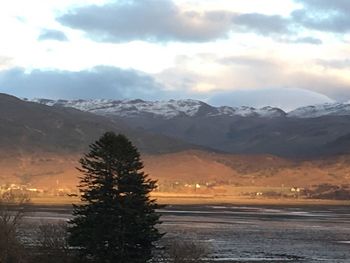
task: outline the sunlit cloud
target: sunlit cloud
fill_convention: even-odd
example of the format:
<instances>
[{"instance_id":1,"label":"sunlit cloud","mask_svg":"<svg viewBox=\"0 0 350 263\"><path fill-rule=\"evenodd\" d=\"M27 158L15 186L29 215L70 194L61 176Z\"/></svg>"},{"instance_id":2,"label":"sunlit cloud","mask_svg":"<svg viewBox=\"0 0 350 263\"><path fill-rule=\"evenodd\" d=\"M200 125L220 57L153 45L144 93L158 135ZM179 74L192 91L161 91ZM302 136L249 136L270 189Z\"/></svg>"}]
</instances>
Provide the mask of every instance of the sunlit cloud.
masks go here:
<instances>
[{"instance_id":1,"label":"sunlit cloud","mask_svg":"<svg viewBox=\"0 0 350 263\"><path fill-rule=\"evenodd\" d=\"M349 99L350 79L349 65L350 41L348 17L349 5L348 1L304 0L234 0L148 0L142 1L82 0L42 1L36 0L28 1L12 0L0 4L0 30L2 34L0 61L0 75L7 80L0 89L9 92L16 90L16 95L40 94L40 89L34 89L40 80L46 83L48 74L58 83L62 79L81 87L86 76L93 76L97 79L109 75L103 70L95 70L101 66L112 70L118 76L136 76L129 72L137 72L150 81L144 86L137 84L137 92L128 92L133 89L119 87L117 93L112 93L105 82L90 82L101 84L107 92L96 93L91 91L88 97L131 96L151 99L174 98L190 98L207 99L219 92L258 91L269 89L276 90L307 90L324 95L336 100ZM48 92L42 89L42 96L77 97L87 95L78 87L75 93L51 84ZM134 83L143 83L137 75ZM147 92L155 87L158 92ZM71 79L81 79L77 83ZM18 88L27 84L28 88ZM19 74L16 80L14 72ZM6 90L10 86L17 88Z\"/></svg>"},{"instance_id":2,"label":"sunlit cloud","mask_svg":"<svg viewBox=\"0 0 350 263\"><path fill-rule=\"evenodd\" d=\"M0 70L6 69L12 66L13 63L13 59L9 57L3 56L0 55Z\"/></svg>"}]
</instances>

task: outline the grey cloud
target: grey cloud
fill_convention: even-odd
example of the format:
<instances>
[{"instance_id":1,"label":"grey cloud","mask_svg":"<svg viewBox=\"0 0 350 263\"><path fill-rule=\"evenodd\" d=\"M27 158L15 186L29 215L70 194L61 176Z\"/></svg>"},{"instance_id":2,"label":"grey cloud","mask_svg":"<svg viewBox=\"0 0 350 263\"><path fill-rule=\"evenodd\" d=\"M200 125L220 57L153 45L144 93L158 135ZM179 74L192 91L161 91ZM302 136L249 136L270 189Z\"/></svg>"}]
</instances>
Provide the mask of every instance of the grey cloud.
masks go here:
<instances>
[{"instance_id":1,"label":"grey cloud","mask_svg":"<svg viewBox=\"0 0 350 263\"><path fill-rule=\"evenodd\" d=\"M201 14L197 12L182 12L171 0L145 0L141 1L133 0L122 0L117 2L104 5L105 6L88 6L76 9L58 18L58 21L67 26L85 31L90 37L97 41L116 42L122 42L135 40L158 41L171 41L175 40L200 42L218 38L224 38L229 30L230 24L231 14L223 12L213 12Z\"/></svg>"},{"instance_id":2,"label":"grey cloud","mask_svg":"<svg viewBox=\"0 0 350 263\"><path fill-rule=\"evenodd\" d=\"M232 20L234 24L243 27L243 29L255 32L262 35L279 34L288 34L292 33L291 24L289 20L278 15L272 15L272 16L256 13L252 13L248 14L241 14L233 17Z\"/></svg>"},{"instance_id":3,"label":"grey cloud","mask_svg":"<svg viewBox=\"0 0 350 263\"><path fill-rule=\"evenodd\" d=\"M237 105L240 100L242 105L263 106L268 104L281 107L285 109L292 108L296 101L311 104L326 102L328 98L315 93L321 93L338 100L350 100L349 86L328 75L314 75L301 72L288 72L282 64L267 60L239 57L224 60L225 65L232 67L232 71L218 79L205 78L192 72L179 72L175 69L169 69L161 76L153 77L134 70L123 70L118 68L102 66L87 70L77 72L63 71L45 71L37 70L27 73L23 69L19 68L0 71L0 92L8 93L21 97L43 97L55 99L87 99L96 98L127 99L138 98L148 100L160 100L174 98L190 98L203 99L212 98L212 103L216 99L215 103L228 104L225 99L231 99L231 105ZM217 91L199 92L192 89L195 85L203 81L217 85ZM223 93L218 90L228 90L249 89L261 89L261 91L251 92L235 92ZM288 88L309 90L309 92L300 93L292 92L290 96L286 96ZM226 81L226 86L222 86L222 81ZM230 80L231 74L236 76ZM168 84L167 89L162 88ZM162 81L157 83L156 79ZM235 67L236 63L240 67ZM305 102L304 98L309 99ZM272 89L268 87L277 87Z\"/></svg>"},{"instance_id":4,"label":"grey cloud","mask_svg":"<svg viewBox=\"0 0 350 263\"><path fill-rule=\"evenodd\" d=\"M38 38L39 41L49 40L64 41L68 41L68 39L64 32L58 30L44 29L41 33Z\"/></svg>"},{"instance_id":5,"label":"grey cloud","mask_svg":"<svg viewBox=\"0 0 350 263\"><path fill-rule=\"evenodd\" d=\"M243 56L237 56L233 57L223 58L217 60L217 63L231 67L227 69L228 74L222 77L226 81L225 86L218 87L222 89L250 89L283 88L295 88L307 90L323 94L332 99L342 101L350 99L349 88L350 90L349 82L347 82L327 69L318 73L314 73L299 69L289 65L283 61L276 60L269 58L259 58ZM332 61L333 65L338 65L346 66L348 62L346 60L342 62L338 61Z\"/></svg>"},{"instance_id":6,"label":"grey cloud","mask_svg":"<svg viewBox=\"0 0 350 263\"><path fill-rule=\"evenodd\" d=\"M270 68L274 68L278 67L278 65L275 61L271 60L264 59L247 56L230 56L232 57L228 57L217 59L216 61L221 64L230 65L234 65L250 67L255 68L261 68L265 69Z\"/></svg>"},{"instance_id":7,"label":"grey cloud","mask_svg":"<svg viewBox=\"0 0 350 263\"><path fill-rule=\"evenodd\" d=\"M350 31L350 18L349 14L350 10L350 1L346 0L295 0L298 2L303 4L305 8L298 10L294 11L292 14L293 19L305 27L322 31L326 31L338 33L345 33Z\"/></svg>"},{"instance_id":8,"label":"grey cloud","mask_svg":"<svg viewBox=\"0 0 350 263\"><path fill-rule=\"evenodd\" d=\"M304 44L321 45L323 42L323 41L317 38L311 37L301 37L299 38L286 40L288 41L285 41L289 43Z\"/></svg>"},{"instance_id":9,"label":"grey cloud","mask_svg":"<svg viewBox=\"0 0 350 263\"><path fill-rule=\"evenodd\" d=\"M203 42L226 38L232 32L253 32L260 35L272 37L278 41L295 43L322 44L321 40L310 37L294 38L287 41L291 36L297 36L301 29L308 28L324 31L328 31L344 33L350 31L350 2L346 0L294 0L305 5L302 9L296 10L288 17L255 13L242 14L226 11L208 11L204 12L184 11L171 0L120 0L100 6L93 5L77 8L57 18L59 22L66 26L84 31L88 37L96 41L105 42L127 42L135 40L142 40L152 42L182 41L187 42Z\"/></svg>"},{"instance_id":10,"label":"grey cloud","mask_svg":"<svg viewBox=\"0 0 350 263\"><path fill-rule=\"evenodd\" d=\"M324 66L325 68L342 69L350 69L350 59L339 59L337 60L317 60L316 62L320 65Z\"/></svg>"},{"instance_id":11,"label":"grey cloud","mask_svg":"<svg viewBox=\"0 0 350 263\"><path fill-rule=\"evenodd\" d=\"M35 70L30 73L25 73L24 69L18 68L0 71L0 91L22 97L43 97L56 99L61 98L70 99L109 98L121 99L134 98L148 99L153 98L160 98L166 94L162 89L161 85L156 82L152 77L137 71L131 70L125 70L117 68L104 66L100 66L92 69L78 72L62 71L47 71Z\"/></svg>"},{"instance_id":12,"label":"grey cloud","mask_svg":"<svg viewBox=\"0 0 350 263\"><path fill-rule=\"evenodd\" d=\"M294 0L297 2L301 3L308 8L310 8L314 10L324 11L339 12L350 12L350 2L347 0L331 0L333 1L327 0Z\"/></svg>"},{"instance_id":13,"label":"grey cloud","mask_svg":"<svg viewBox=\"0 0 350 263\"><path fill-rule=\"evenodd\" d=\"M185 90L184 94L191 97L207 100L218 105L249 105L257 107L262 107L268 105L278 106L284 109L292 109L299 106L328 102L335 100L349 100L350 96L348 83L344 83L339 77L332 75L332 72L323 71L317 74L302 70L283 61L268 57L264 58L260 58L249 56L235 56L222 58L209 54L201 54L200 57L204 64L206 59L212 64L218 64L226 67L222 74L216 76L212 76L193 71L189 68L184 69L181 64L171 69L167 69L156 77L163 83L170 83L178 89ZM210 86L210 91L205 89Z\"/></svg>"},{"instance_id":14,"label":"grey cloud","mask_svg":"<svg viewBox=\"0 0 350 263\"><path fill-rule=\"evenodd\" d=\"M323 94L337 101L345 101L350 100L349 83L338 77L338 76L326 71L317 74L303 71L296 71L288 72L285 76L285 80L289 87L295 87L305 89Z\"/></svg>"},{"instance_id":15,"label":"grey cloud","mask_svg":"<svg viewBox=\"0 0 350 263\"><path fill-rule=\"evenodd\" d=\"M183 41L186 42L203 42L218 39L226 38L230 32L234 31L245 32L254 32L262 35L269 36L275 34L289 34L293 32L291 21L287 18L276 15L271 16L256 13L248 14L241 14L225 11L209 11L200 13L195 11L183 11L170 0L122 0L101 6L93 5L74 9L70 12L56 19L61 23L69 27L85 31L88 36L96 41L107 42L126 42L136 40L143 40L151 42Z\"/></svg>"}]
</instances>

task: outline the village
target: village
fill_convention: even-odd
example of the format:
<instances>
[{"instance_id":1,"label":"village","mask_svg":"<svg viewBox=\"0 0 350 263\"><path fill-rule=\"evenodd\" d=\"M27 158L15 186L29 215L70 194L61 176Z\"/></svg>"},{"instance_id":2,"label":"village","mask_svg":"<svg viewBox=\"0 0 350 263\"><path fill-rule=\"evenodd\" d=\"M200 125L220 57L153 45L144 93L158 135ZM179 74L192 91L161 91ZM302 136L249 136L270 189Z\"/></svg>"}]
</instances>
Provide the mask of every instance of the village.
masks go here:
<instances>
[{"instance_id":1,"label":"village","mask_svg":"<svg viewBox=\"0 0 350 263\"><path fill-rule=\"evenodd\" d=\"M157 187L154 192L155 194L159 193L184 194L207 195L209 194L217 196L238 196L248 198L296 198L305 197L307 191L305 188L297 187L241 187L233 186L229 185L217 184L215 182L197 183L188 183L175 181L177 182L171 182L157 183ZM57 182L56 187L41 188L31 184L26 184L7 183L0 185L0 195L9 192L16 194L24 194L30 198L53 197L78 197L80 193L78 189L73 187L60 186Z\"/></svg>"},{"instance_id":2,"label":"village","mask_svg":"<svg viewBox=\"0 0 350 263\"><path fill-rule=\"evenodd\" d=\"M77 189L65 188L49 188L45 189L41 188L37 188L33 186L29 185L17 184L11 183L13 184L6 184L0 185L0 195L5 194L3 193L10 192L16 194L25 194L29 197L34 197L55 196L66 196L75 195L79 194Z\"/></svg>"}]
</instances>

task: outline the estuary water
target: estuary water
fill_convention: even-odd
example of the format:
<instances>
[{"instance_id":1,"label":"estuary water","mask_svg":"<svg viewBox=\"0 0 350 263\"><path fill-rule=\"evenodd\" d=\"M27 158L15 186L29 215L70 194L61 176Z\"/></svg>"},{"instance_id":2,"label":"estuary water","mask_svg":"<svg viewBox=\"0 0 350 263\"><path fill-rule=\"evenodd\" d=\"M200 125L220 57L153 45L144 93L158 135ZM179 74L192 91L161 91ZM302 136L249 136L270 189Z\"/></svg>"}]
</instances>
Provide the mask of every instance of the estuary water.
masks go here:
<instances>
[{"instance_id":1,"label":"estuary water","mask_svg":"<svg viewBox=\"0 0 350 263\"><path fill-rule=\"evenodd\" d=\"M165 239L190 240L206 245L210 250L210 261L219 262L328 262L333 263L350 262L350 207L342 206L253 206L207 205L173 205L159 211L162 215L161 231L166 232ZM71 210L69 206L34 206L31 212L25 216L25 222L33 224L47 222L52 223L68 220L71 216Z\"/></svg>"}]
</instances>

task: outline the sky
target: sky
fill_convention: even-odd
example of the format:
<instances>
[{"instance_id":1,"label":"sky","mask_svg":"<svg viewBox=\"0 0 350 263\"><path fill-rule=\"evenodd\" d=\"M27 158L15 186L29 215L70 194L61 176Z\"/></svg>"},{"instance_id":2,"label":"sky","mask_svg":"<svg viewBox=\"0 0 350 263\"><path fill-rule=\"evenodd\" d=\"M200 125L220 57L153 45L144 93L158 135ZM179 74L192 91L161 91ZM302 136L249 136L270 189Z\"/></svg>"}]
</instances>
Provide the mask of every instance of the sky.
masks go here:
<instances>
[{"instance_id":1,"label":"sky","mask_svg":"<svg viewBox=\"0 0 350 263\"><path fill-rule=\"evenodd\" d=\"M287 110L306 105L350 100L350 1L345 0L151 0L12 0L0 2L0 92L28 98L77 99L129 99L160 100L192 98L202 100L215 105L239 106L244 105L257 107L274 106Z\"/></svg>"}]
</instances>

